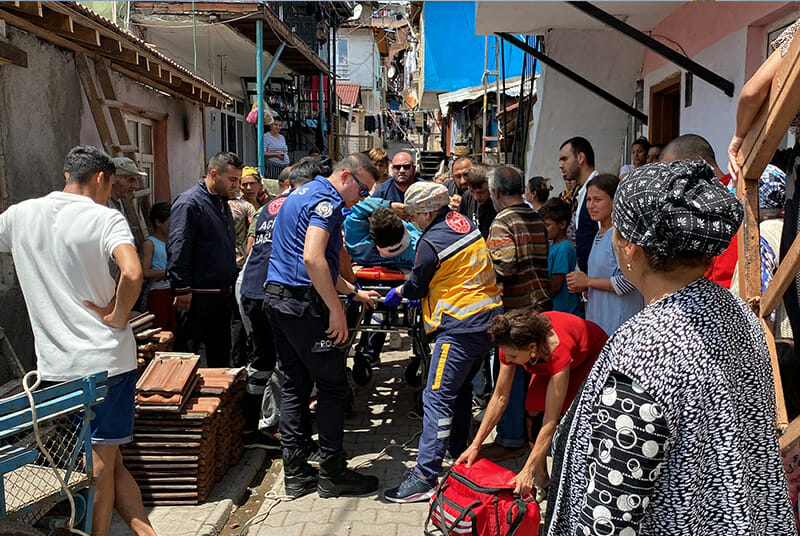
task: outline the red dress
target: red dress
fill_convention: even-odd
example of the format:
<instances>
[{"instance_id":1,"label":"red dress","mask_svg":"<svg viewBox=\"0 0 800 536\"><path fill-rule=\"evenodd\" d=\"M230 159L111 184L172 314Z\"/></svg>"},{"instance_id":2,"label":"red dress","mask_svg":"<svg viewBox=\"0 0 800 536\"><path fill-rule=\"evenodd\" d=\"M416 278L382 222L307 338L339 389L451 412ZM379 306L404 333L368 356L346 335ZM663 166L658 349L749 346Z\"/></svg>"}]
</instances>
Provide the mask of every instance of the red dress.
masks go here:
<instances>
[{"instance_id":1,"label":"red dress","mask_svg":"<svg viewBox=\"0 0 800 536\"><path fill-rule=\"evenodd\" d=\"M559 343L546 362L524 367L532 375L526 398L525 409L529 411L544 411L548 383L552 376L570 366L570 373L568 391L561 411L562 415L566 412L603 347L608 337L599 325L571 314L554 311L540 313L549 318L552 327L559 339ZM501 350L498 355L502 364L509 364Z\"/></svg>"}]
</instances>

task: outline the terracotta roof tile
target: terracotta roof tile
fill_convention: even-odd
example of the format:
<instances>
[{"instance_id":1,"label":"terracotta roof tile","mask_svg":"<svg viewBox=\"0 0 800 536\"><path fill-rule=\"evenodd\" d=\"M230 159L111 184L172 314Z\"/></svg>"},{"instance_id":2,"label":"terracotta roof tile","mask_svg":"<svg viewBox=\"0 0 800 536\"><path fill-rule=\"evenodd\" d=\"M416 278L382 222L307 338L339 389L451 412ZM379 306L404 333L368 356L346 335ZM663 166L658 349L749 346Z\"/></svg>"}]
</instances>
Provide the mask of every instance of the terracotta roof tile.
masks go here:
<instances>
[{"instance_id":1,"label":"terracotta roof tile","mask_svg":"<svg viewBox=\"0 0 800 536\"><path fill-rule=\"evenodd\" d=\"M351 106L355 106L358 101L360 93L360 84L351 83L337 82L336 85L336 93L343 105Z\"/></svg>"}]
</instances>

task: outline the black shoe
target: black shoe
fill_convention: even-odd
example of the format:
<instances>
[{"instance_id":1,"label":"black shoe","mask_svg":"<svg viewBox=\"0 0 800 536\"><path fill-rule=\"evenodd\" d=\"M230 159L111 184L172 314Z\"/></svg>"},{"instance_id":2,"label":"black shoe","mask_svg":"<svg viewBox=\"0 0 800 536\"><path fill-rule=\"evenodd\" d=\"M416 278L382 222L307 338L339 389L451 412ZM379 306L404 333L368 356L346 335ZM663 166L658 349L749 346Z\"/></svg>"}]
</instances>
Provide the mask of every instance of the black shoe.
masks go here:
<instances>
[{"instance_id":1,"label":"black shoe","mask_svg":"<svg viewBox=\"0 0 800 536\"><path fill-rule=\"evenodd\" d=\"M377 477L358 473L347 468L347 461L344 451L340 451L320 460L320 467L319 482L317 487L320 497L326 498L344 496L354 496L370 494L378 489L379 482Z\"/></svg>"},{"instance_id":2,"label":"black shoe","mask_svg":"<svg viewBox=\"0 0 800 536\"><path fill-rule=\"evenodd\" d=\"M318 484L319 476L317 470L311 467L307 462L307 457L305 451L296 451L288 458L284 458L284 470L285 494L293 498L298 498L314 491Z\"/></svg>"},{"instance_id":3,"label":"black shoe","mask_svg":"<svg viewBox=\"0 0 800 536\"><path fill-rule=\"evenodd\" d=\"M307 463L313 467L318 467L321 459L321 455L318 444L312 440L308 444L303 450L306 455Z\"/></svg>"}]
</instances>

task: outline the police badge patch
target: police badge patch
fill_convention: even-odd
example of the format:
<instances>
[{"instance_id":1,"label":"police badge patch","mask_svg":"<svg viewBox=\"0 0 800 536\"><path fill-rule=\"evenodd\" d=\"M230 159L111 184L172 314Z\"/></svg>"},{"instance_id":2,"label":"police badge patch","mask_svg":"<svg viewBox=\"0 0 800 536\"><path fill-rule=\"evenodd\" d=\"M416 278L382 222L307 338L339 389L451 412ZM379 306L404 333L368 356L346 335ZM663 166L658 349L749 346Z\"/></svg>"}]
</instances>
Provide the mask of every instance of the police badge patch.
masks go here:
<instances>
[{"instance_id":1,"label":"police badge patch","mask_svg":"<svg viewBox=\"0 0 800 536\"><path fill-rule=\"evenodd\" d=\"M321 201L316 207L315 211L320 217L327 218L331 216L333 212L333 207L331 203L327 201Z\"/></svg>"}]
</instances>

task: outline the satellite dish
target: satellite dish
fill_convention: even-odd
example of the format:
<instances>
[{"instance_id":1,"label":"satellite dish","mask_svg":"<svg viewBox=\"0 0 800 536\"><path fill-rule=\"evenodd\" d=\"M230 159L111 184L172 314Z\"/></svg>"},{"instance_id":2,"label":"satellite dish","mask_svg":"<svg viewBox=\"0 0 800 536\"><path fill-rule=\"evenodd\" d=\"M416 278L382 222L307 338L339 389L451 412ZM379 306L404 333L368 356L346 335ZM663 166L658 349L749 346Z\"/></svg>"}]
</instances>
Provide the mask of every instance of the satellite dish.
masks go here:
<instances>
[{"instance_id":1,"label":"satellite dish","mask_svg":"<svg viewBox=\"0 0 800 536\"><path fill-rule=\"evenodd\" d=\"M355 21L360 19L363 10L363 6L360 4L356 4L353 11L353 15L351 17L346 20L348 21Z\"/></svg>"}]
</instances>

